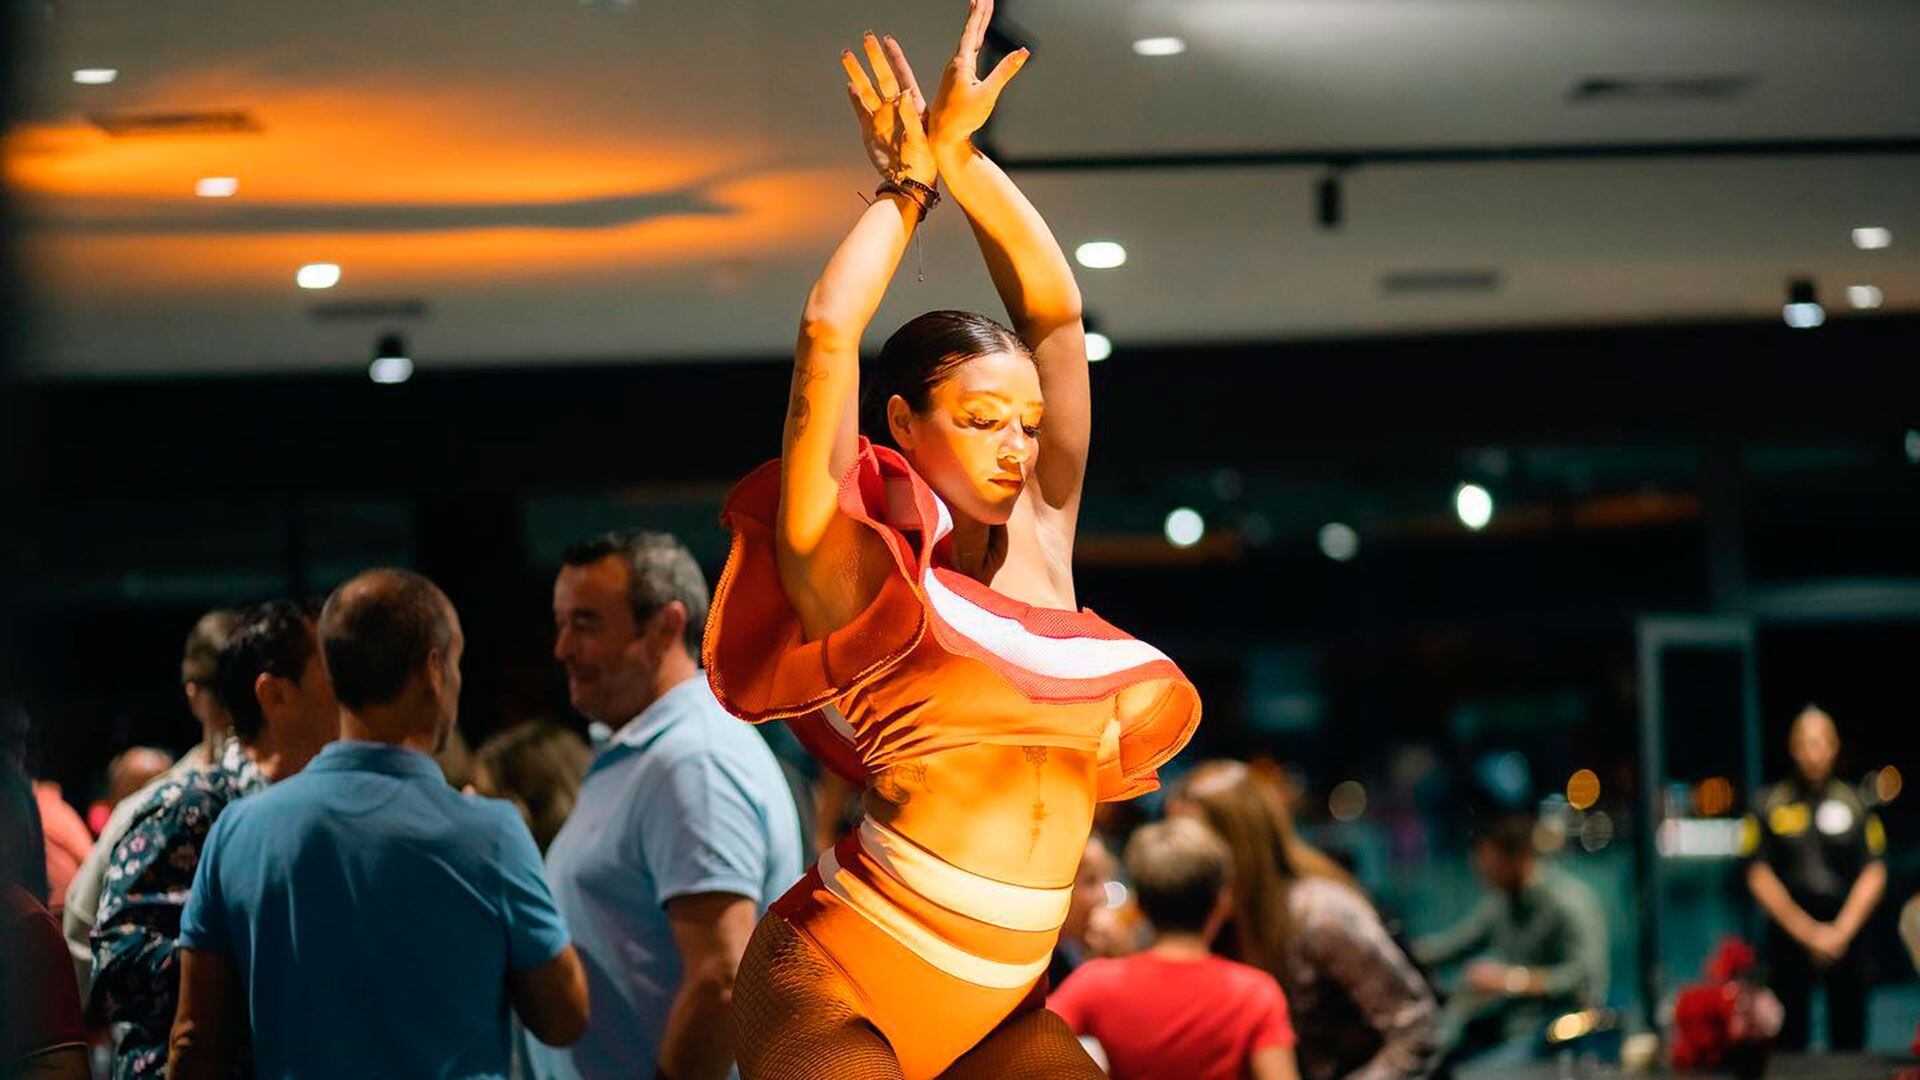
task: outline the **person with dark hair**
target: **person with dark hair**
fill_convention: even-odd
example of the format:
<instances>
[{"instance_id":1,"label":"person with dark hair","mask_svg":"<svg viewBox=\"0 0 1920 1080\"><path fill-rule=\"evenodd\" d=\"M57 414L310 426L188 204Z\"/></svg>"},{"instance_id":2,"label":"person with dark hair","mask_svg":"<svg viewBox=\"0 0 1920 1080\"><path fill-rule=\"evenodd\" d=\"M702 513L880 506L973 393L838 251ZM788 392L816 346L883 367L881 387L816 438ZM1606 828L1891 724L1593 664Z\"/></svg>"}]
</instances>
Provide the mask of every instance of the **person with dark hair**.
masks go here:
<instances>
[{"instance_id":1,"label":"person with dark hair","mask_svg":"<svg viewBox=\"0 0 1920 1080\"><path fill-rule=\"evenodd\" d=\"M1149 949L1124 958L1089 960L1065 980L1046 1002L1078 1035L1097 1044L1115 1080L1180 1076L1197 1080L1298 1080L1295 1039L1283 990L1270 973L1213 955L1209 946L1233 913L1231 857L1222 841L1195 819L1175 818L1139 828L1122 854L1137 902L1154 935Z\"/></svg>"},{"instance_id":2,"label":"person with dark hair","mask_svg":"<svg viewBox=\"0 0 1920 1080\"><path fill-rule=\"evenodd\" d=\"M575 806L547 854L547 870L556 898L588 961L597 1013L584 1036L569 1049L529 1046L533 1074L557 1078L659 1075L695 1080L726 1076L734 1063L728 1011L737 969L757 918L801 874L802 840L793 795L766 741L723 711L695 658L710 607L706 580L691 553L673 537L659 532L613 533L567 550L553 588L554 657L563 665L573 708L616 731L594 757Z\"/></svg>"},{"instance_id":3,"label":"person with dark hair","mask_svg":"<svg viewBox=\"0 0 1920 1080\"><path fill-rule=\"evenodd\" d=\"M473 755L472 786L479 795L507 800L519 809L539 849L545 853L572 812L592 755L584 739L571 730L545 719L520 723L488 738Z\"/></svg>"},{"instance_id":4,"label":"person with dark hair","mask_svg":"<svg viewBox=\"0 0 1920 1080\"><path fill-rule=\"evenodd\" d=\"M113 1058L115 1078L166 1075L169 1037L178 997L182 912L211 831L235 803L301 771L338 733L337 706L310 617L298 604L281 599L242 612L220 654L214 687L235 732L213 765L162 783L133 813L127 831L110 855L91 939L94 965L88 1007L95 1021L128 1025Z\"/></svg>"},{"instance_id":5,"label":"person with dark hair","mask_svg":"<svg viewBox=\"0 0 1920 1080\"><path fill-rule=\"evenodd\" d=\"M1233 917L1214 947L1224 955L1269 972L1286 991L1297 1038L1296 1054L1301 1074L1309 1080L1399 1080L1426 1075L1438 1058L1437 1007L1432 991L1385 926L1370 901L1343 867L1299 837L1277 778L1238 761L1216 760L1196 765L1169 801L1169 814L1203 821L1227 845L1233 864Z\"/></svg>"},{"instance_id":6,"label":"person with dark hair","mask_svg":"<svg viewBox=\"0 0 1920 1080\"><path fill-rule=\"evenodd\" d=\"M1169 657L1079 607L1072 556L1092 422L1080 294L1067 260L1034 207L972 140L1028 53L1016 51L983 79L978 72L993 3L973 0L959 46L927 113L899 46L869 33L863 43L872 76L850 50L843 57L853 109L882 184L811 290L803 315L780 457L747 476L722 511L733 541L704 644L709 680L728 711L752 722L784 720L821 760L864 790L865 817L759 923L742 964L733 1002L741 1069L746 1077L1099 1076L1099 1071L1058 1017L1042 1008L1043 981L1099 801L1127 799L1157 787L1156 770L1185 744L1200 716L1198 694ZM918 225L935 206L941 178L970 222L1013 327L968 313L938 312L911 320L862 372L859 344Z\"/></svg>"},{"instance_id":7,"label":"person with dark hair","mask_svg":"<svg viewBox=\"0 0 1920 1080\"><path fill-rule=\"evenodd\" d=\"M188 710L199 725L201 740L156 777L113 804L113 809L67 889L61 917L62 930L73 958L83 1000L90 992L93 959L92 930L96 920L109 859L130 826L134 813L147 805L157 788L209 767L219 767L229 740L232 722L217 690L219 659L240 620L241 612L221 606L204 613L195 623L186 638L180 668L182 690Z\"/></svg>"},{"instance_id":8,"label":"person with dark hair","mask_svg":"<svg viewBox=\"0 0 1920 1080\"><path fill-rule=\"evenodd\" d=\"M1836 1051L1857 1051L1865 1045L1872 952L1857 939L1884 895L1887 886L1885 826L1852 786L1834 775L1842 741L1831 715L1811 704L1796 716L1789 733L1789 748L1796 775L1769 788L1744 826L1750 858L1746 874L1748 887L1768 918L1765 946L1769 982L1786 1010L1779 1041L1784 1050L1805 1050L1811 1038L1811 993L1816 984L1825 986L1828 1045Z\"/></svg>"},{"instance_id":9,"label":"person with dark hair","mask_svg":"<svg viewBox=\"0 0 1920 1080\"><path fill-rule=\"evenodd\" d=\"M14 701L0 701L0 881L18 884L37 902L44 904L49 892L46 870L45 843L36 795L26 765L33 722L25 709Z\"/></svg>"},{"instance_id":10,"label":"person with dark hair","mask_svg":"<svg viewBox=\"0 0 1920 1080\"><path fill-rule=\"evenodd\" d=\"M1541 1051L1548 1023L1565 1013L1606 1003L1609 961L1606 917L1592 888L1557 868L1541 863L1536 849L1534 819L1524 812L1501 813L1475 832L1472 842L1474 866L1489 890L1480 904L1456 925L1415 943L1418 960L1436 968L1472 957L1444 1011L1442 1039L1448 1047L1444 1061L1447 1066L1507 1064L1531 1059Z\"/></svg>"},{"instance_id":11,"label":"person with dark hair","mask_svg":"<svg viewBox=\"0 0 1920 1080\"><path fill-rule=\"evenodd\" d=\"M433 757L457 719L463 635L451 603L431 581L407 570L380 569L360 574L332 592L319 618L320 645L333 681L340 735L302 773L228 809L209 835L181 921L180 997L171 1035L171 1076L176 1079L224 1077L235 1065L248 1034L258 1075L278 1077L406 1075L505 1076L509 1058L509 1004L536 1036L561 1043L578 1035L588 1013L584 975L540 873L539 854L517 810L503 801L465 796L449 787ZM245 735L245 713L235 709L236 729Z\"/></svg>"}]
</instances>

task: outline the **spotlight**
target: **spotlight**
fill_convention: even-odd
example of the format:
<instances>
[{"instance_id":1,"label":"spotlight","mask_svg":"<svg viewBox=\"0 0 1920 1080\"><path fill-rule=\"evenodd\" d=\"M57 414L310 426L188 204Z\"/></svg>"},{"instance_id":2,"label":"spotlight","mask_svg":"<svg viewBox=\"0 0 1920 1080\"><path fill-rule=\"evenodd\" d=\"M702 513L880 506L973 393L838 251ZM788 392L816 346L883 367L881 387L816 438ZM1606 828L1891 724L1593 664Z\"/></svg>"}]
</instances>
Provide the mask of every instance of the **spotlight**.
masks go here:
<instances>
[{"instance_id":1,"label":"spotlight","mask_svg":"<svg viewBox=\"0 0 1920 1080\"><path fill-rule=\"evenodd\" d=\"M1144 57L1167 57L1181 54L1186 51L1187 46L1182 38L1171 36L1157 36L1140 39L1133 42L1132 49L1138 55Z\"/></svg>"},{"instance_id":2,"label":"spotlight","mask_svg":"<svg viewBox=\"0 0 1920 1080\"><path fill-rule=\"evenodd\" d=\"M1091 241L1081 244L1076 250L1076 258L1082 266L1091 269L1113 269L1124 265L1127 259L1127 252L1121 244L1111 241Z\"/></svg>"},{"instance_id":3,"label":"spotlight","mask_svg":"<svg viewBox=\"0 0 1920 1080\"><path fill-rule=\"evenodd\" d=\"M1890 246L1892 238L1890 229L1878 226L1865 226L1852 229L1851 236L1854 246L1861 250L1880 250Z\"/></svg>"},{"instance_id":4,"label":"spotlight","mask_svg":"<svg viewBox=\"0 0 1920 1080\"><path fill-rule=\"evenodd\" d=\"M1789 327L1797 329L1809 329L1818 327L1825 322L1825 311L1818 302L1814 284L1811 279L1795 279L1789 283L1788 298L1783 310L1783 319Z\"/></svg>"},{"instance_id":5,"label":"spotlight","mask_svg":"<svg viewBox=\"0 0 1920 1080\"><path fill-rule=\"evenodd\" d=\"M1473 483L1463 483L1457 488L1454 498L1455 511L1461 522L1470 529L1477 531L1484 528L1490 521L1493 514L1494 504L1490 492L1480 485Z\"/></svg>"},{"instance_id":6,"label":"spotlight","mask_svg":"<svg viewBox=\"0 0 1920 1080\"><path fill-rule=\"evenodd\" d=\"M72 78L75 83L83 85L105 85L113 83L119 74L117 69L109 68L84 68L73 71Z\"/></svg>"},{"instance_id":7,"label":"spotlight","mask_svg":"<svg viewBox=\"0 0 1920 1080\"><path fill-rule=\"evenodd\" d=\"M414 366L407 354L404 338L398 334L388 334L380 338L372 361L369 368L369 378L377 384L397 384L406 382L412 376Z\"/></svg>"},{"instance_id":8,"label":"spotlight","mask_svg":"<svg viewBox=\"0 0 1920 1080\"><path fill-rule=\"evenodd\" d=\"M326 289L337 285L341 278L341 269L337 264L325 263L303 265L296 274L296 283L303 289Z\"/></svg>"},{"instance_id":9,"label":"spotlight","mask_svg":"<svg viewBox=\"0 0 1920 1080\"><path fill-rule=\"evenodd\" d=\"M1336 171L1325 175L1317 182L1315 198L1317 222L1322 229L1330 231L1338 229L1343 221L1343 188L1340 174Z\"/></svg>"},{"instance_id":10,"label":"spotlight","mask_svg":"<svg viewBox=\"0 0 1920 1080\"><path fill-rule=\"evenodd\" d=\"M1857 310L1871 310L1880 308L1884 300L1884 295L1881 289L1872 285L1853 285L1847 287L1846 294L1850 305Z\"/></svg>"},{"instance_id":11,"label":"spotlight","mask_svg":"<svg viewBox=\"0 0 1920 1080\"><path fill-rule=\"evenodd\" d=\"M1168 542L1177 548L1188 548L1198 543L1205 534L1205 524L1201 514L1190 508L1182 507L1170 512L1165 520L1164 531Z\"/></svg>"},{"instance_id":12,"label":"spotlight","mask_svg":"<svg viewBox=\"0 0 1920 1080\"><path fill-rule=\"evenodd\" d=\"M1903 439L1903 448L1907 461L1913 465L1920 465L1920 429L1910 429L1905 432Z\"/></svg>"}]
</instances>

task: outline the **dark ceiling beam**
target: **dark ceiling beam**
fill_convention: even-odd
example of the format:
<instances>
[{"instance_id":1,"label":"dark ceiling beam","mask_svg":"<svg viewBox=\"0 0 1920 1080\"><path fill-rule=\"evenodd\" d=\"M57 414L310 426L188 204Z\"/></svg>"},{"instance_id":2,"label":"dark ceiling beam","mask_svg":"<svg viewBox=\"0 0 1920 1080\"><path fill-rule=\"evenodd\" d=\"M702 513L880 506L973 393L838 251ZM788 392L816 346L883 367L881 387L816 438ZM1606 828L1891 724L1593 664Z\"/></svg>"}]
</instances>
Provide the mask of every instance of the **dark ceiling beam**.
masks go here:
<instances>
[{"instance_id":1,"label":"dark ceiling beam","mask_svg":"<svg viewBox=\"0 0 1920 1080\"><path fill-rule=\"evenodd\" d=\"M997 147L996 160L1005 168L1031 172L1080 172L1110 170L1293 167L1350 168L1365 165L1472 164L1571 161L1626 161L1744 157L1757 158L1920 154L1920 136L1840 138L1786 138L1780 139L1401 147L1322 148L1074 155L1022 155Z\"/></svg>"},{"instance_id":2,"label":"dark ceiling beam","mask_svg":"<svg viewBox=\"0 0 1920 1080\"><path fill-rule=\"evenodd\" d=\"M976 140L1004 169L1032 172L1085 172L1110 170L1310 167L1345 169L1366 165L1480 164L1570 161L1588 162L1726 158L1781 158L1872 155L1908 155L1920 153L1920 134L1880 137L1797 137L1762 139L1715 139L1645 142L1376 147L1269 148L1109 154L1029 155L1011 152L994 136L992 119ZM990 26L982 69L987 70L1004 55L1033 43L1033 36L1007 18L1011 0L999 0Z\"/></svg>"}]
</instances>

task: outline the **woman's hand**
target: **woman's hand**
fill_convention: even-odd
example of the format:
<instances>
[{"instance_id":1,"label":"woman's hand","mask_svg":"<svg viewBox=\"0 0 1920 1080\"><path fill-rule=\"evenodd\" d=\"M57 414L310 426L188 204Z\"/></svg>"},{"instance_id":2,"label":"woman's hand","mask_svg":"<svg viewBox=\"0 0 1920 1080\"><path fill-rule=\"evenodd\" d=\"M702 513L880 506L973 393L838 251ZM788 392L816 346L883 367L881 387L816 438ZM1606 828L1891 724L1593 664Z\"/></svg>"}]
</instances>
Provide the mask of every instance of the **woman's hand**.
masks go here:
<instances>
[{"instance_id":1,"label":"woman's hand","mask_svg":"<svg viewBox=\"0 0 1920 1080\"><path fill-rule=\"evenodd\" d=\"M864 36L863 46L874 73L871 79L852 50L844 51L841 60L849 78L848 91L871 161L884 180L899 181L904 177L932 187L937 178L937 165L924 125L922 101L908 69L903 86L894 64L905 65L904 57L889 38L892 58L883 52L879 40L870 32Z\"/></svg>"},{"instance_id":2,"label":"woman's hand","mask_svg":"<svg viewBox=\"0 0 1920 1080\"><path fill-rule=\"evenodd\" d=\"M966 144L989 118L1002 91L1029 58L1029 50L1023 48L1005 57L985 79L978 78L979 56L993 12L993 0L970 0L968 19L955 55L945 71L926 125L933 135L934 142L943 149Z\"/></svg>"}]
</instances>

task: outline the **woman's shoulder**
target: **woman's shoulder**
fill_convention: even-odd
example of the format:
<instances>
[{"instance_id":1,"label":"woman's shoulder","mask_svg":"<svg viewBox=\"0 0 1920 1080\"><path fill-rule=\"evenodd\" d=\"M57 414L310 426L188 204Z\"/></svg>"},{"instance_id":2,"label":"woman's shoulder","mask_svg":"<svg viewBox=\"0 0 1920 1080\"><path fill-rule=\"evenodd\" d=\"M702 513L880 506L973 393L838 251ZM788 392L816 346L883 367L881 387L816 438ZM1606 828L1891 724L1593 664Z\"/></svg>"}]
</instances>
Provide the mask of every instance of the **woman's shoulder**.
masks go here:
<instances>
[{"instance_id":1,"label":"woman's shoulder","mask_svg":"<svg viewBox=\"0 0 1920 1080\"><path fill-rule=\"evenodd\" d=\"M1379 925L1379 919L1370 902L1356 887L1330 877L1314 875L1298 878L1288 891L1289 910L1298 922L1324 930L1337 931L1341 930L1358 931Z\"/></svg>"}]
</instances>

